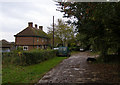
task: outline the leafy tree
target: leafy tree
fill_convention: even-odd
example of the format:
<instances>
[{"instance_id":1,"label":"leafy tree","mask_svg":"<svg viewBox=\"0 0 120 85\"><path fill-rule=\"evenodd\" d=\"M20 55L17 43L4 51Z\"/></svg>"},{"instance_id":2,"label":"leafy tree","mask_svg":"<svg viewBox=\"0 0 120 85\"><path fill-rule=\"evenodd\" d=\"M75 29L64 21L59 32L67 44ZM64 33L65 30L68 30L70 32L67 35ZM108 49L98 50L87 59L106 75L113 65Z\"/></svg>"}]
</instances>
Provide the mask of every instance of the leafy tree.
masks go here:
<instances>
[{"instance_id":1,"label":"leafy tree","mask_svg":"<svg viewBox=\"0 0 120 85\"><path fill-rule=\"evenodd\" d=\"M55 41L54 39L55 43L55 46L59 46L57 45L62 44L64 46L68 46L69 41L74 40L75 40L74 37L74 30L72 25L70 26L63 21L62 19L58 19L56 24L54 26L54 35ZM52 39L53 39L53 25L50 26L52 27L48 27L48 34L51 38ZM52 41L53 40L51 40L51 41ZM51 42L51 44L52 44L52 43Z\"/></svg>"},{"instance_id":2,"label":"leafy tree","mask_svg":"<svg viewBox=\"0 0 120 85\"><path fill-rule=\"evenodd\" d=\"M110 48L113 52L119 51L118 52L119 54L120 48L120 40L119 36L120 32L120 25L119 27L120 21L120 12L117 11L120 9L120 3L82 3L74 2L76 3L71 2L67 3L59 2L59 6L61 6L61 8L59 8L59 11L64 12L64 17L73 18L73 20L69 20L68 23L70 23L76 26L78 32L77 37L79 41L83 44L87 45L91 45L96 51L100 51L102 56L107 55L107 54Z\"/></svg>"}]
</instances>

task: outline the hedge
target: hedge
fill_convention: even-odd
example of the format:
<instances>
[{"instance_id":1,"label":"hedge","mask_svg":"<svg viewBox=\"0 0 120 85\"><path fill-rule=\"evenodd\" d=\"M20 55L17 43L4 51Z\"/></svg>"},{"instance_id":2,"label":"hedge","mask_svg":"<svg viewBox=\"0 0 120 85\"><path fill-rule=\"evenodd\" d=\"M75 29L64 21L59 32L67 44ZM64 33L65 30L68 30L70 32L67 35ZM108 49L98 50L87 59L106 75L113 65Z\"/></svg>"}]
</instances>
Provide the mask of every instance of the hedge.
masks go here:
<instances>
[{"instance_id":1,"label":"hedge","mask_svg":"<svg viewBox=\"0 0 120 85\"><path fill-rule=\"evenodd\" d=\"M18 55L18 52L16 51L12 52L10 52L2 53L2 64L5 65L15 64L16 65L20 64L20 59Z\"/></svg>"},{"instance_id":2,"label":"hedge","mask_svg":"<svg viewBox=\"0 0 120 85\"><path fill-rule=\"evenodd\" d=\"M46 60L51 59L51 58L56 57L56 51L54 50L39 50L41 51L37 50L39 51L35 51L25 52L23 53L22 62L24 64L29 65L39 63Z\"/></svg>"},{"instance_id":3,"label":"hedge","mask_svg":"<svg viewBox=\"0 0 120 85\"><path fill-rule=\"evenodd\" d=\"M36 64L46 60L50 59L54 57L56 57L56 55L57 51L55 50L34 50L32 51L27 51L19 52L15 52L3 53L3 64L8 64L23 65L27 65Z\"/></svg>"}]
</instances>

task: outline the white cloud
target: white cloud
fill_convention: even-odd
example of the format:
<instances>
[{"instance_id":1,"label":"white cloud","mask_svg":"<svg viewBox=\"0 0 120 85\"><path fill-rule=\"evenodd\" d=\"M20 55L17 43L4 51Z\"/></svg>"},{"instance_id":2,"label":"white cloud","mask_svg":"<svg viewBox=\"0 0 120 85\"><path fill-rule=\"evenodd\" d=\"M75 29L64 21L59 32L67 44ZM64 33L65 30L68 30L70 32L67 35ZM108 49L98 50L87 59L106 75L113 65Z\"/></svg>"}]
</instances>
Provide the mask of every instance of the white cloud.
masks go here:
<instances>
[{"instance_id":1,"label":"white cloud","mask_svg":"<svg viewBox=\"0 0 120 85\"><path fill-rule=\"evenodd\" d=\"M56 3L52 0L0 0L1 4L0 2L0 35L2 35L2 37L0 37L0 40L4 38L5 39L10 41L14 41L14 35L21 31L22 30L27 27L28 23L29 22L33 22L35 24L42 25L43 27L43 29L46 33L47 31L47 27L51 25L49 24L52 24L52 17L55 16L55 22L58 18L62 18L62 13L61 13L58 11L56 11L57 6L55 5Z\"/></svg>"},{"instance_id":2,"label":"white cloud","mask_svg":"<svg viewBox=\"0 0 120 85\"><path fill-rule=\"evenodd\" d=\"M14 38L14 33L11 32L0 32L0 35L2 37L2 39L6 39L7 41L10 41L13 42L15 38ZM7 38L7 39L6 38Z\"/></svg>"}]
</instances>

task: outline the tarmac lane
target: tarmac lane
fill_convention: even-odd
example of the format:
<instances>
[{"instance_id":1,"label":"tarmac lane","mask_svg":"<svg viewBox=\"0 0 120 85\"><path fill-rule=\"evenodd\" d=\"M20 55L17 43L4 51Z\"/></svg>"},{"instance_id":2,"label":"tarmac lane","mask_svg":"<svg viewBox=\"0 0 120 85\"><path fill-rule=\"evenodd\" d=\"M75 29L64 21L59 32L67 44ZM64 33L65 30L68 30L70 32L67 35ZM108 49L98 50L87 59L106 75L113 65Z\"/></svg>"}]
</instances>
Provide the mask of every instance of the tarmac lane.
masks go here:
<instances>
[{"instance_id":1,"label":"tarmac lane","mask_svg":"<svg viewBox=\"0 0 120 85\"><path fill-rule=\"evenodd\" d=\"M90 63L86 61L88 57L93 57L93 58L97 56L90 56L90 53L88 52L80 52L72 55L68 58L64 60L58 65L47 73L40 79L38 83L66 83L119 83L120 85L120 76L118 76L118 72L119 66L115 65L105 64L98 64Z\"/></svg>"}]
</instances>

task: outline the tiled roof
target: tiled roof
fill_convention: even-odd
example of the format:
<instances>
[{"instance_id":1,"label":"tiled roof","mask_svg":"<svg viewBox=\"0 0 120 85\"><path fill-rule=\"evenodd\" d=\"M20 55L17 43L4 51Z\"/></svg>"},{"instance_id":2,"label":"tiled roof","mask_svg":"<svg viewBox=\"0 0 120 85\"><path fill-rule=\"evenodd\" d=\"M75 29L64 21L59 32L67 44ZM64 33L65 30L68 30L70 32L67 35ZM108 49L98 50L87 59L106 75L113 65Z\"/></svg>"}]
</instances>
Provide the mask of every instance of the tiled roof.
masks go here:
<instances>
[{"instance_id":1,"label":"tiled roof","mask_svg":"<svg viewBox=\"0 0 120 85\"><path fill-rule=\"evenodd\" d=\"M32 27L28 27L26 28L14 36L18 36L23 37L25 36L30 37L28 36L35 37L39 37L48 38L48 36L45 32L40 29L39 29Z\"/></svg>"},{"instance_id":2,"label":"tiled roof","mask_svg":"<svg viewBox=\"0 0 120 85\"><path fill-rule=\"evenodd\" d=\"M9 42L3 39L3 40L0 41L1 44L2 42L2 47L6 47L10 48L12 44L13 46L14 43Z\"/></svg>"}]
</instances>

